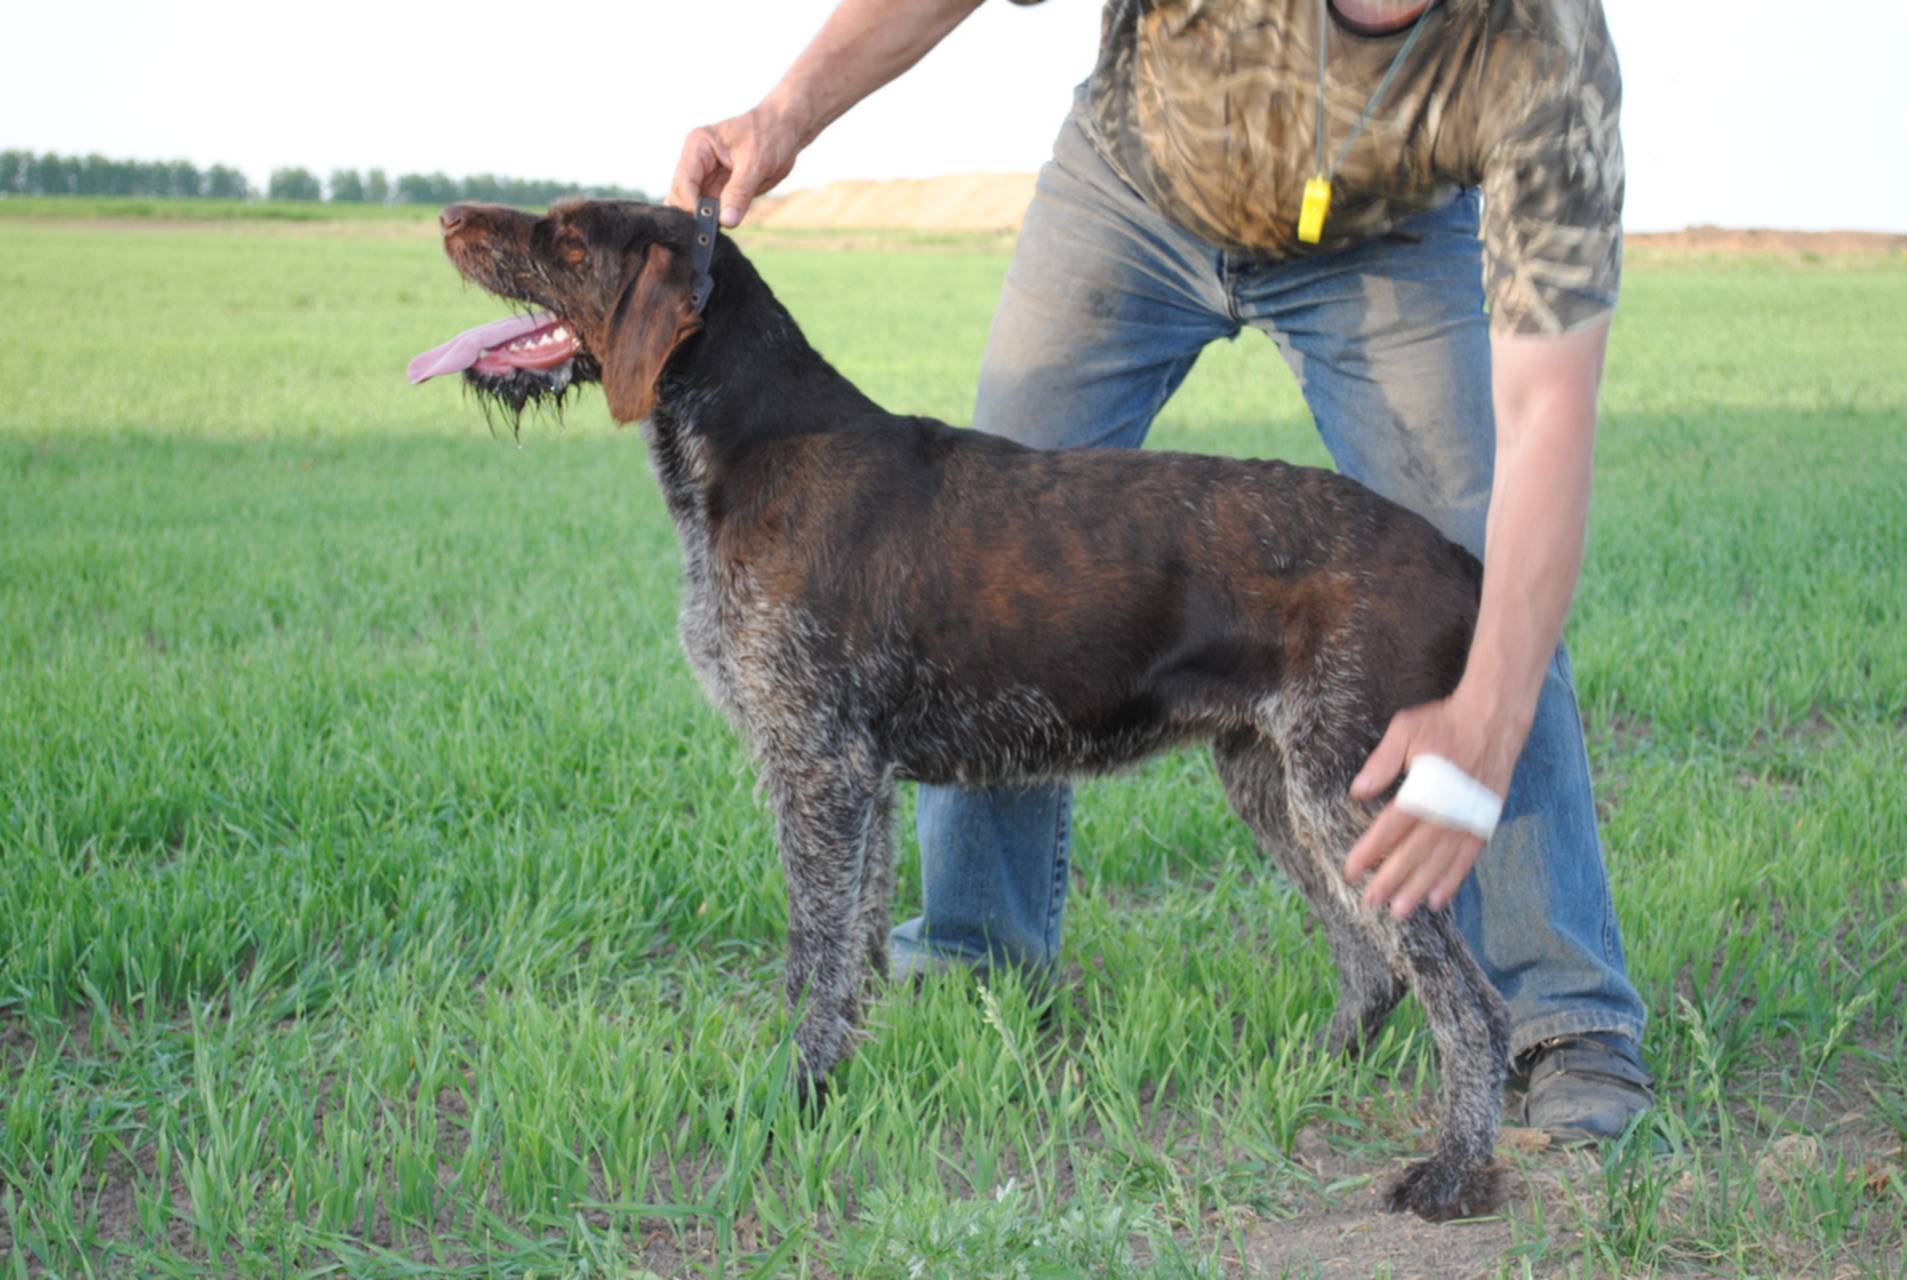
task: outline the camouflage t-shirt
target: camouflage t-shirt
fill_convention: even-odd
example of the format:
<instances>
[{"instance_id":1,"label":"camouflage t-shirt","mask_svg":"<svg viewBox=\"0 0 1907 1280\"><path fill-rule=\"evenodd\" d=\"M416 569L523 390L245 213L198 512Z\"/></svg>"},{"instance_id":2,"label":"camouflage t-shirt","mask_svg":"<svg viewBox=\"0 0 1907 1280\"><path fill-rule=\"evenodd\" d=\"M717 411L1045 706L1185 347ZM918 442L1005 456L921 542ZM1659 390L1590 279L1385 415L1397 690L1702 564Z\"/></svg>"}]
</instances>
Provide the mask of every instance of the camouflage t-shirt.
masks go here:
<instances>
[{"instance_id":1,"label":"camouflage t-shirt","mask_svg":"<svg viewBox=\"0 0 1907 1280\"><path fill-rule=\"evenodd\" d=\"M1495 330L1556 335L1595 321L1614 305L1619 284L1624 171L1618 124L1621 79L1599 0L1442 0L1424 18L1425 29L1337 173L1322 243L1311 247L1295 238L1303 187L1315 169L1319 20L1318 0L1107 0L1099 61L1089 84L1089 133L1117 172L1168 218L1215 244L1282 258L1332 250L1382 235L1413 214L1446 204L1460 187L1481 186L1485 285ZM1325 157L1333 160L1407 35L1360 36L1332 17L1327 37Z\"/></svg>"}]
</instances>

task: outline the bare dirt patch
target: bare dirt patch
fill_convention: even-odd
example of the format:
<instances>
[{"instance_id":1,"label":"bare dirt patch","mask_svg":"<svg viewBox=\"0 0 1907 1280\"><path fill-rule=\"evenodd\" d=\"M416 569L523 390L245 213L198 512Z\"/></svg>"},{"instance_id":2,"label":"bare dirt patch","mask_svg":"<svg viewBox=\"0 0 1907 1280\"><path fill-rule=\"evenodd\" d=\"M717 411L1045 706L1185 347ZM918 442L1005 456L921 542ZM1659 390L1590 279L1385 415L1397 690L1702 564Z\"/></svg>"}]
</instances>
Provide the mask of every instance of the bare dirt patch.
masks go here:
<instances>
[{"instance_id":1,"label":"bare dirt patch","mask_svg":"<svg viewBox=\"0 0 1907 1280\"><path fill-rule=\"evenodd\" d=\"M1325 1189L1308 1197L1298 1215L1287 1221L1258 1225L1242 1233L1242 1262L1248 1274L1336 1277L1434 1277L1440 1280L1500 1274L1507 1254L1520 1243L1515 1221L1563 1223L1574 1189L1597 1175L1594 1151L1555 1149L1535 1130L1505 1129L1497 1150L1509 1197L1501 1214L1474 1220L1432 1225L1412 1215L1386 1213L1381 1195L1402 1165L1375 1168L1354 1156L1339 1156L1312 1130L1299 1136L1296 1155ZM1576 1241L1550 1236L1546 1249L1568 1253ZM1519 1235L1540 1234L1525 1226Z\"/></svg>"}]
</instances>

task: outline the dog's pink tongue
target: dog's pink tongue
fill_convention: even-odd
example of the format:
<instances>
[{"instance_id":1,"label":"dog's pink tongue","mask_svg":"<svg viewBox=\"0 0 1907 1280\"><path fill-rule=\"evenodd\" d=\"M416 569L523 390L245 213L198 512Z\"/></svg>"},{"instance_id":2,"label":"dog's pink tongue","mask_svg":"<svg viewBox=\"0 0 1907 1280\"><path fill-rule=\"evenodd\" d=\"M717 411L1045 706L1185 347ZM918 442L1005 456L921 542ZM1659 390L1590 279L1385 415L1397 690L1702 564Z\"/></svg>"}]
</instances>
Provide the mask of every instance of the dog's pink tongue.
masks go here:
<instances>
[{"instance_id":1,"label":"dog's pink tongue","mask_svg":"<svg viewBox=\"0 0 1907 1280\"><path fill-rule=\"evenodd\" d=\"M460 372L470 367L484 350L501 346L523 335L553 323L557 318L549 313L536 312L528 315L503 319L469 329L450 340L413 358L407 366L409 382L416 384L435 376Z\"/></svg>"}]
</instances>

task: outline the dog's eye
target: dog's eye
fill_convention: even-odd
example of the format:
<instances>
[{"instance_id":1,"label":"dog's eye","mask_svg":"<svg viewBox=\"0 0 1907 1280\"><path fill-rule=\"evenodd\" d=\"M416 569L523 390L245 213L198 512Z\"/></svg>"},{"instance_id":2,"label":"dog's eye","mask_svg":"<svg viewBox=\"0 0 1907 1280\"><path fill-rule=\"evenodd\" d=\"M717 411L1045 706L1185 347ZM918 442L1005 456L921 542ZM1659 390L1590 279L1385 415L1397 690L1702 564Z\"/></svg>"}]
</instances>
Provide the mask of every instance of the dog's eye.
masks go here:
<instances>
[{"instance_id":1,"label":"dog's eye","mask_svg":"<svg viewBox=\"0 0 1907 1280\"><path fill-rule=\"evenodd\" d=\"M562 261L571 266L580 266L587 257L587 247L584 237L577 231L572 228L565 228L558 232L555 242L555 252Z\"/></svg>"}]
</instances>

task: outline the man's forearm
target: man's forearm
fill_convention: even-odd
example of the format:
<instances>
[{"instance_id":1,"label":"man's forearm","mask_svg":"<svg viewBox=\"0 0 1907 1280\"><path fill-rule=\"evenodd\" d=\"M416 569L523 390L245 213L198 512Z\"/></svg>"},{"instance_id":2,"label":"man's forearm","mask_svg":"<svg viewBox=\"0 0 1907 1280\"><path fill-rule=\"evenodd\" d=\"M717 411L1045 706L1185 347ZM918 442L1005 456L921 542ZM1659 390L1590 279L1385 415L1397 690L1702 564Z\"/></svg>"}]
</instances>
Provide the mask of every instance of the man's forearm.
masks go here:
<instances>
[{"instance_id":1,"label":"man's forearm","mask_svg":"<svg viewBox=\"0 0 1907 1280\"><path fill-rule=\"evenodd\" d=\"M1540 696L1545 671L1562 630L1583 559L1597 399L1607 332L1606 322L1562 337L1491 337L1497 445L1480 614L1465 673L1451 697L1398 711L1350 787L1352 799L1373 800L1422 756L1437 756L1500 797L1506 796ZM1478 834L1425 818L1395 802L1387 804L1350 851L1343 870L1349 883L1363 882L1362 899L1373 909L1386 905L1401 920L1423 903L1439 909L1451 903L1485 844Z\"/></svg>"},{"instance_id":2,"label":"man's forearm","mask_svg":"<svg viewBox=\"0 0 1907 1280\"><path fill-rule=\"evenodd\" d=\"M795 130L803 147L857 103L911 67L979 6L982 0L844 0L762 104Z\"/></svg>"},{"instance_id":3,"label":"man's forearm","mask_svg":"<svg viewBox=\"0 0 1907 1280\"><path fill-rule=\"evenodd\" d=\"M1514 734L1518 750L1532 718L1547 667L1562 631L1582 565L1590 491L1597 396L1608 329L1605 324L1558 338L1494 337L1492 343L1498 447L1485 559L1486 569L1478 626L1459 696Z\"/></svg>"}]
</instances>

